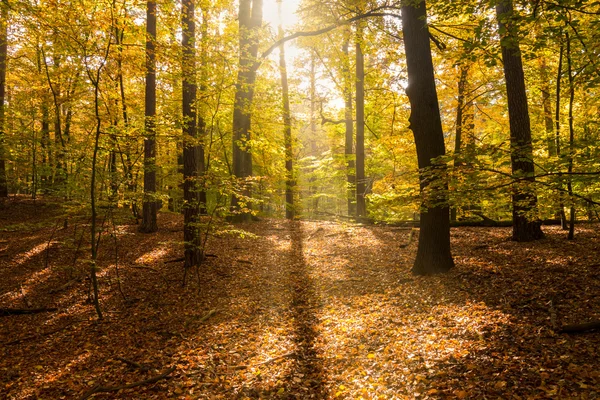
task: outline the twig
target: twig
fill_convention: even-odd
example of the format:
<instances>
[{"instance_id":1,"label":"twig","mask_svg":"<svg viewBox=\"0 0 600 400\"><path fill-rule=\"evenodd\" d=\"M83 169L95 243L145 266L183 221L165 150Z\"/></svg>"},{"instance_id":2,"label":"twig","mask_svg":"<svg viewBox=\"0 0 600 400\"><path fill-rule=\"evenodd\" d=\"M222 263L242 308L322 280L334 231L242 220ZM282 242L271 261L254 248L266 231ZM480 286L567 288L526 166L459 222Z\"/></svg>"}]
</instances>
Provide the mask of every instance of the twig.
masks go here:
<instances>
[{"instance_id":1,"label":"twig","mask_svg":"<svg viewBox=\"0 0 600 400\"><path fill-rule=\"evenodd\" d=\"M124 385L116 386L102 386L98 385L94 387L85 393L79 400L85 400L97 393L105 393L118 391L124 389L128 389L140 386L148 385L167 378L176 368L172 367L158 375L145 380L140 381Z\"/></svg>"},{"instance_id":2,"label":"twig","mask_svg":"<svg viewBox=\"0 0 600 400\"><path fill-rule=\"evenodd\" d=\"M25 304L27 308L31 308L33 307L30 301L28 300L26 295L23 289L23 287L24 286L20 285L20 293L22 297L22 299Z\"/></svg>"},{"instance_id":3,"label":"twig","mask_svg":"<svg viewBox=\"0 0 600 400\"><path fill-rule=\"evenodd\" d=\"M74 283L81 282L81 281L84 277L83 275L81 276L79 276L69 281L63 285L57 288L53 289L50 290L49 293L52 294L60 292L68 288L74 284Z\"/></svg>"},{"instance_id":4,"label":"twig","mask_svg":"<svg viewBox=\"0 0 600 400\"><path fill-rule=\"evenodd\" d=\"M205 315L201 318L200 317L199 322L203 322L207 320L211 317L217 313L217 311L216 309L212 309Z\"/></svg>"},{"instance_id":5,"label":"twig","mask_svg":"<svg viewBox=\"0 0 600 400\"><path fill-rule=\"evenodd\" d=\"M48 268L49 258L49 252L50 246L51 244L60 222L58 219L57 221L50 237L46 246L45 253L45 255L44 268Z\"/></svg>"},{"instance_id":6,"label":"twig","mask_svg":"<svg viewBox=\"0 0 600 400\"><path fill-rule=\"evenodd\" d=\"M114 359L122 362L132 367L145 371L149 371L150 367L142 365L142 364L135 362L119 356L115 356Z\"/></svg>"},{"instance_id":7,"label":"twig","mask_svg":"<svg viewBox=\"0 0 600 400\"><path fill-rule=\"evenodd\" d=\"M600 321L593 321L587 323L567 325L562 327L559 333L569 333L573 334L578 333L583 333L594 330L600 330Z\"/></svg>"}]
</instances>

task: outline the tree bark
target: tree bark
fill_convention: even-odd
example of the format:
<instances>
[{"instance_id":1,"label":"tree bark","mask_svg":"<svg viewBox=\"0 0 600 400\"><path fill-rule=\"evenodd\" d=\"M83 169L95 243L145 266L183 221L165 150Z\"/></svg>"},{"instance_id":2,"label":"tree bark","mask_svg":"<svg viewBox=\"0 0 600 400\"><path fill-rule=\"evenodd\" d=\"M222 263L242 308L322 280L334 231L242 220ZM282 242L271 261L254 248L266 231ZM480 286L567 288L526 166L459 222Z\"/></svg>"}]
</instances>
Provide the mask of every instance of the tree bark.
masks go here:
<instances>
[{"instance_id":1,"label":"tree bark","mask_svg":"<svg viewBox=\"0 0 600 400\"><path fill-rule=\"evenodd\" d=\"M564 47L561 42L559 53L559 59L557 71L556 85L555 114L555 147L558 160L560 162L562 156L561 147L561 140L560 136L561 128L560 120L561 88L563 61ZM564 209L563 192L558 193L560 197L558 214L561 220L561 226L562 230L567 230L568 228L567 220ZM559 189L563 188L562 176L559 179Z\"/></svg>"},{"instance_id":2,"label":"tree bark","mask_svg":"<svg viewBox=\"0 0 600 400\"><path fill-rule=\"evenodd\" d=\"M463 138L462 136L465 119L464 115L465 103L465 96L469 67L464 62L459 65L459 77L457 99L456 121L454 159L454 167L458 168L464 165L463 157L461 153ZM452 222L455 222L457 218L457 211L456 207L452 207L450 211L450 218Z\"/></svg>"},{"instance_id":3,"label":"tree bark","mask_svg":"<svg viewBox=\"0 0 600 400\"><path fill-rule=\"evenodd\" d=\"M364 132L365 128L364 99L364 56L362 50L362 41L363 39L361 22L357 22L356 45L356 135L356 217L359 219L366 216L366 208L365 195L366 190L365 163Z\"/></svg>"},{"instance_id":4,"label":"tree bark","mask_svg":"<svg viewBox=\"0 0 600 400\"><path fill-rule=\"evenodd\" d=\"M295 216L294 194L295 184L293 170L293 158L292 135L292 126L289 95L289 89L285 53L285 44L282 43L280 47L280 69L282 92L283 120L284 126L285 165L286 172L285 193L285 199L286 219L293 220ZM279 38L283 37L284 32L281 24L279 27ZM281 19L281 2L278 3L280 19Z\"/></svg>"},{"instance_id":5,"label":"tree bark","mask_svg":"<svg viewBox=\"0 0 600 400\"><path fill-rule=\"evenodd\" d=\"M554 132L553 126L554 124L552 115L551 102L550 85L548 73L548 67L546 63L546 58L542 55L540 62L540 72L541 84L542 104L545 130L548 156L551 157L556 155L556 150L555 141L553 136Z\"/></svg>"},{"instance_id":6,"label":"tree bark","mask_svg":"<svg viewBox=\"0 0 600 400\"><path fill-rule=\"evenodd\" d=\"M6 171L5 150L5 104L6 82L7 58L8 6L7 0L3 0L0 6L0 198L8 196L8 188Z\"/></svg>"},{"instance_id":7,"label":"tree bark","mask_svg":"<svg viewBox=\"0 0 600 400\"><path fill-rule=\"evenodd\" d=\"M183 51L182 74L182 101L183 123L183 179L184 205L183 209L184 217L184 269L199 266L202 260L202 254L198 223L199 223L200 201L198 187L198 173L200 161L198 138L196 106L197 88L195 76L196 72L195 59L196 55L195 46L195 9L194 0L182 0L182 45Z\"/></svg>"},{"instance_id":8,"label":"tree bark","mask_svg":"<svg viewBox=\"0 0 600 400\"><path fill-rule=\"evenodd\" d=\"M158 203L156 197L156 116L156 59L155 48L157 24L156 9L156 3L152 0L147 1L146 46L146 73L145 96L145 128L144 151L144 193L142 222L139 228L140 232L149 233L158 231L157 218Z\"/></svg>"},{"instance_id":9,"label":"tree bark","mask_svg":"<svg viewBox=\"0 0 600 400\"><path fill-rule=\"evenodd\" d=\"M418 275L426 275L446 272L452 268L454 264L450 249L450 236L449 209L447 200L446 165L434 165L432 160L445 154L445 146L436 89L429 35L426 19L426 5L424 0L414 5L403 5L401 11L402 15L403 37L405 47L408 77L408 86L406 90L411 106L410 127L414 135L420 172L421 192L424 197L420 225L420 233L417 254L412 272ZM426 192L431 192L430 199L425 199Z\"/></svg>"},{"instance_id":10,"label":"tree bark","mask_svg":"<svg viewBox=\"0 0 600 400\"><path fill-rule=\"evenodd\" d=\"M516 183L513 188L512 201L513 213L513 240L521 242L540 239L544 237L541 227L541 223L537 216L537 195L531 186L535 181L535 176L530 124L522 61L516 30L512 20L514 13L511 0L501 0L496 7L496 11L499 29L504 32L501 38L501 47L508 102L511 149L511 165L513 175L520 177L524 175L527 177L527 184L519 187Z\"/></svg>"},{"instance_id":11,"label":"tree bark","mask_svg":"<svg viewBox=\"0 0 600 400\"><path fill-rule=\"evenodd\" d=\"M249 147L251 130L251 108L254 95L254 86L256 75L255 61L258 53L258 30L262 23L262 0L239 0L239 65L234 103L233 122L233 145L232 160L234 176L242 180L252 175L252 155ZM238 213L232 218L238 222L249 220L251 215L247 210L250 206L246 201L232 194L231 207L232 212ZM242 182L243 187L242 192L243 196L249 198L251 191L248 182Z\"/></svg>"},{"instance_id":12,"label":"tree bark","mask_svg":"<svg viewBox=\"0 0 600 400\"><path fill-rule=\"evenodd\" d=\"M342 64L344 79L345 120L345 154L346 162L347 190L348 216L356 216L356 208L355 204L356 194L356 179L355 175L354 142L353 109L352 102L353 98L352 89L352 76L350 72L349 44L347 38L342 46L343 56Z\"/></svg>"},{"instance_id":13,"label":"tree bark","mask_svg":"<svg viewBox=\"0 0 600 400\"><path fill-rule=\"evenodd\" d=\"M573 107L575 92L571 50L571 41L569 33L565 32L567 60L567 68L569 87L568 121L569 125L569 146L568 165L567 188L571 203L570 210L569 228L568 235L568 240L574 240L575 215L575 208L573 204L573 193L572 176L574 161L574 154L575 150L574 141L574 124Z\"/></svg>"}]
</instances>

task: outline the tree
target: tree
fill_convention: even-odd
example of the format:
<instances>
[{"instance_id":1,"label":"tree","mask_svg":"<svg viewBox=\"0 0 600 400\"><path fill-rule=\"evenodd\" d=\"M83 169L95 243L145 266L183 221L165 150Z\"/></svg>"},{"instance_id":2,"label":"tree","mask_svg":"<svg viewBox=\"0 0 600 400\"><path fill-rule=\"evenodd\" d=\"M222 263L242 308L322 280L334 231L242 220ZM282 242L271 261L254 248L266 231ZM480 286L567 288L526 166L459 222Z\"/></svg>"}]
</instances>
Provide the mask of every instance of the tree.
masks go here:
<instances>
[{"instance_id":1,"label":"tree","mask_svg":"<svg viewBox=\"0 0 600 400\"><path fill-rule=\"evenodd\" d=\"M350 71L349 44L349 40L346 38L343 43L342 52L342 72L344 80L343 84L344 110L345 134L345 143L344 150L346 165L347 193L348 211L348 215L352 216L356 215L356 209L355 205L356 191L355 165L354 154L353 109L352 102L353 97L352 92L352 81Z\"/></svg>"},{"instance_id":2,"label":"tree","mask_svg":"<svg viewBox=\"0 0 600 400\"><path fill-rule=\"evenodd\" d=\"M365 78L364 67L364 58L361 41L363 40L361 21L357 22L356 37L356 107L356 198L356 216L358 219L366 217L366 204L365 199L366 189L365 166L365 149L364 145L365 139L364 135L365 131L365 99L364 82Z\"/></svg>"},{"instance_id":3,"label":"tree","mask_svg":"<svg viewBox=\"0 0 600 400\"><path fill-rule=\"evenodd\" d=\"M194 0L182 0L182 45L183 51L182 74L182 103L183 125L183 180L184 202L184 241L185 245L184 256L184 268L187 272L189 268L200 265L203 257L198 229L200 209L200 200L198 182L199 168L202 163L198 138L196 107L196 100L197 89L195 76L196 72L195 63L195 11Z\"/></svg>"},{"instance_id":4,"label":"tree","mask_svg":"<svg viewBox=\"0 0 600 400\"><path fill-rule=\"evenodd\" d=\"M8 37L7 33L8 29L8 5L7 0L3 0L0 6L0 197L8 197L8 189L6 173L5 146L4 142L5 132L5 104L6 80L7 58L7 43Z\"/></svg>"},{"instance_id":5,"label":"tree","mask_svg":"<svg viewBox=\"0 0 600 400\"><path fill-rule=\"evenodd\" d=\"M156 3L152 0L148 0L147 4L146 39L146 74L145 97L145 127L144 150L144 194L142 222L139 229L141 232L150 233L158 231L157 218L158 203L156 197L156 59L155 48L157 23L156 14Z\"/></svg>"},{"instance_id":6,"label":"tree","mask_svg":"<svg viewBox=\"0 0 600 400\"><path fill-rule=\"evenodd\" d=\"M285 200L286 218L290 220L294 219L295 215L294 194L295 184L293 172L293 158L292 135L292 127L289 94L289 90L287 70L285 55L285 43L280 44L280 68L282 95L283 121L284 125L285 164L286 175L285 184ZM284 35L283 27L280 23L279 30L279 36L281 39ZM279 0L278 4L280 20L281 20L281 0Z\"/></svg>"},{"instance_id":7,"label":"tree","mask_svg":"<svg viewBox=\"0 0 600 400\"><path fill-rule=\"evenodd\" d=\"M410 128L413 132L417 151L418 165L420 172L420 185L422 197L432 191L429 199L423 201L417 256L412 270L414 274L425 275L446 272L454 266L450 248L449 208L447 200L447 184L445 180L446 172L445 165L434 164L433 160L445 154L445 148L436 88L426 17L426 5L424 1L404 3L401 10L403 38L405 47L408 79L407 94L411 105Z\"/></svg>"},{"instance_id":8,"label":"tree","mask_svg":"<svg viewBox=\"0 0 600 400\"><path fill-rule=\"evenodd\" d=\"M511 165L513 175L518 178L525 177L528 184L521 187L514 185L512 197L513 240L521 242L540 239L544 236L541 227L541 223L537 217L537 197L531 185L535 180L535 175L530 123L522 60L516 29L514 22L514 12L511 0L502 0L495 6L499 29L501 33L501 46L508 103L508 109L510 129L511 155Z\"/></svg>"},{"instance_id":9,"label":"tree","mask_svg":"<svg viewBox=\"0 0 600 400\"><path fill-rule=\"evenodd\" d=\"M258 32L262 23L262 0L239 0L239 63L233 114L233 145L232 160L234 176L243 180L252 175L252 154L250 150L251 116L251 108L254 95L254 85L256 78L256 61L259 41ZM242 205L246 201L242 201L234 194L231 201L231 210L238 213L235 219L240 221L249 219L250 215ZM249 197L250 193L248 182L244 182L244 188L243 193L245 197Z\"/></svg>"}]
</instances>

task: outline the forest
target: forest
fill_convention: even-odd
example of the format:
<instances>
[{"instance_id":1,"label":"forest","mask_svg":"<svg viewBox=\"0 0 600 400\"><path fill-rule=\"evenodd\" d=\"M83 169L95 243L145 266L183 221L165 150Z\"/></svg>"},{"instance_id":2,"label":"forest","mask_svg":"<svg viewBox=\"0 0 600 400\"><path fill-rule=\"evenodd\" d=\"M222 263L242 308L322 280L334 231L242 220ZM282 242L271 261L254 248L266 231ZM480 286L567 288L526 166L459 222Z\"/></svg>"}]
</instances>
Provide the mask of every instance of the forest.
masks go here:
<instances>
[{"instance_id":1,"label":"forest","mask_svg":"<svg viewBox=\"0 0 600 400\"><path fill-rule=\"evenodd\" d=\"M592 399L600 397L600 90L600 0L179 0L0 0L0 399Z\"/></svg>"}]
</instances>

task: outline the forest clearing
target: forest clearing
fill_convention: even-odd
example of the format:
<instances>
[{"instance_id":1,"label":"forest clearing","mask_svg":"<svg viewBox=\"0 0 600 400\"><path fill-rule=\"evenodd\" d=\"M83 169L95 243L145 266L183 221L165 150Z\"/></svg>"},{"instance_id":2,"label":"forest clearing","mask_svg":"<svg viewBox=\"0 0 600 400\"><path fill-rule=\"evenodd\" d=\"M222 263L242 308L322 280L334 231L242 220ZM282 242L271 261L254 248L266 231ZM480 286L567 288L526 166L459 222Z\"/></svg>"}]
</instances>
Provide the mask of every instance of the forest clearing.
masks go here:
<instances>
[{"instance_id":1,"label":"forest clearing","mask_svg":"<svg viewBox=\"0 0 600 400\"><path fill-rule=\"evenodd\" d=\"M209 237L206 260L182 288L183 220L180 214L159 212L159 231L142 235L130 216L116 216L114 228L105 223L99 244L98 273L103 320L99 322L89 299L89 245L77 247L82 232L89 235L89 218L71 218L64 229L65 208L51 202L20 199L4 201L0 214L0 309L50 309L33 315L0 315L0 392L5 399L242 399L246 398L301 399L414 399L494 399L592 399L600 396L600 333L563 334L560 327L599 319L600 304L600 235L597 224L580 224L576 241L567 241L559 226L544 226L545 239L523 243L510 241L510 228L460 227L450 231L455 265L448 274L422 277L410 274L417 246L417 230L339 222L265 219L236 226L248 233L244 238L227 234ZM111 391L94 393L102 387Z\"/></svg>"}]
</instances>

